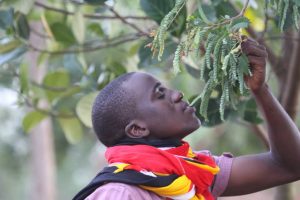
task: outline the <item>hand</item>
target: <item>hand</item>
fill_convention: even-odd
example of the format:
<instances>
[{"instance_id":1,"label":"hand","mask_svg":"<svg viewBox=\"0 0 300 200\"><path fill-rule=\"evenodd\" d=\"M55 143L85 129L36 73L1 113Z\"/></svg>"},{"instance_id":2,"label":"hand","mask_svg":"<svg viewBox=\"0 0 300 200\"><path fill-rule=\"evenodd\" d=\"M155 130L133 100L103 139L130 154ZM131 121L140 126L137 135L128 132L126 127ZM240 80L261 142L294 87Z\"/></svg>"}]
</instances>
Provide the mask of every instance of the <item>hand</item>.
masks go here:
<instances>
[{"instance_id":1,"label":"hand","mask_svg":"<svg viewBox=\"0 0 300 200\"><path fill-rule=\"evenodd\" d=\"M255 41L249 38L244 38L242 44L241 42L242 52L245 53L248 58L250 66L250 69L253 75L251 76L245 76L245 81L247 85L254 93L260 90L260 88L264 85L265 81L266 67L266 61L268 54L267 56L266 48Z\"/></svg>"}]
</instances>

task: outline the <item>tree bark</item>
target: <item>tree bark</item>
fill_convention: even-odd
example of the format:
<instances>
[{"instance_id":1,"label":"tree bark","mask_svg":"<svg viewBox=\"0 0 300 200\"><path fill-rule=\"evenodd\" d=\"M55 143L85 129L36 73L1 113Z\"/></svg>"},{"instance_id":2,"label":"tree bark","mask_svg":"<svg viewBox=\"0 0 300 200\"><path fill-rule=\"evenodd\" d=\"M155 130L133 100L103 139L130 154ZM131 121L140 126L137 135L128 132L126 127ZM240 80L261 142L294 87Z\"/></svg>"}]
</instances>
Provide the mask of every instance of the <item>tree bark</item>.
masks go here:
<instances>
[{"instance_id":1,"label":"tree bark","mask_svg":"<svg viewBox=\"0 0 300 200\"><path fill-rule=\"evenodd\" d=\"M51 118L47 118L41 122L38 126L33 129L30 134L31 158L32 179L31 192L31 198L29 199L36 200L56 200L56 190L55 186L56 178L56 170L53 138ZM30 65L31 79L40 83L45 73L45 66L37 66L37 62L39 54L37 52L29 51L27 55L27 58ZM32 34L30 38L30 42L39 46L44 46L44 40ZM41 23L36 22L31 24L34 29L42 32L42 27ZM46 101L40 102L39 107L44 108L48 106Z\"/></svg>"},{"instance_id":2,"label":"tree bark","mask_svg":"<svg viewBox=\"0 0 300 200\"><path fill-rule=\"evenodd\" d=\"M299 80L300 73L300 69L299 65L300 61L300 45L299 41L294 40L294 51L293 51L290 65L288 67L286 80L284 86L285 87L281 87L280 96L282 97L281 99L281 103L284 108L292 119L295 120L297 115L299 94L300 90L300 78ZM284 185L277 188L275 199L278 200L292 200L291 191L291 189L289 185ZM300 38L300 31L297 36L297 38ZM288 59L283 59L286 60Z\"/></svg>"},{"instance_id":3,"label":"tree bark","mask_svg":"<svg viewBox=\"0 0 300 200\"><path fill-rule=\"evenodd\" d=\"M56 170L55 163L55 159L53 143L52 128L51 119L47 119L42 121L38 126L34 128L30 134L31 158L32 177L31 194L31 198L29 199L36 200L56 200L55 175Z\"/></svg>"}]
</instances>

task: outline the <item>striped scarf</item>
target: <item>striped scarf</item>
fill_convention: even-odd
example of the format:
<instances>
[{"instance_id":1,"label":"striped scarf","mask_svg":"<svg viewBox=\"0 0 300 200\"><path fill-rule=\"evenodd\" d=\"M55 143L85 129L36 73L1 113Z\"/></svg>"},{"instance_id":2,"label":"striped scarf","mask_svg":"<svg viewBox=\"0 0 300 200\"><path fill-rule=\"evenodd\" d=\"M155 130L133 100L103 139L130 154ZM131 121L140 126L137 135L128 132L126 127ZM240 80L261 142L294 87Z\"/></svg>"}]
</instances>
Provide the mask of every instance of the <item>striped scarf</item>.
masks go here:
<instances>
[{"instance_id":1,"label":"striped scarf","mask_svg":"<svg viewBox=\"0 0 300 200\"><path fill-rule=\"evenodd\" d=\"M182 199L201 200L212 200L214 199L209 189L214 179L214 175L219 172L219 168L212 157L202 154L195 154L191 149L188 143L182 141L182 145L174 148L158 148L147 145L124 145L109 147L106 151L105 156L111 167L115 167L113 173L117 175L117 174L128 171L134 171L151 177L158 180L163 179L168 179L168 181L164 181L164 183L156 184L138 184L139 187L153 192L163 197L180 200Z\"/></svg>"}]
</instances>

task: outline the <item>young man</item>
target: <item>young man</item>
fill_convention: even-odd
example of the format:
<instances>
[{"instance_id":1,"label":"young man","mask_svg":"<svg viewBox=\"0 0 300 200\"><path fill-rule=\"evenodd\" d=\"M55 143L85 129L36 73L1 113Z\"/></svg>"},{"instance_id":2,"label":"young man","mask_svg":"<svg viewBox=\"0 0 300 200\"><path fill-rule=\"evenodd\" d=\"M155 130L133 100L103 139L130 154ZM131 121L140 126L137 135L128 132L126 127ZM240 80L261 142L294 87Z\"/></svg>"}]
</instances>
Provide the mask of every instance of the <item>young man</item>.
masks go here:
<instances>
[{"instance_id":1,"label":"young man","mask_svg":"<svg viewBox=\"0 0 300 200\"><path fill-rule=\"evenodd\" d=\"M94 129L100 141L108 147L105 155L110 165L102 170L90 184L75 196L74 200L84 199L93 200L135 200L139 199L148 200L177 199L214 199L220 196L240 195L255 192L279 185L295 181L300 179L300 135L298 129L278 102L272 95L265 81L265 69L267 54L265 48L248 38L242 45L242 50L248 57L253 76L244 78L265 117L270 141L270 151L265 153L237 157L233 158L227 154L220 157L214 157L204 152L192 152L188 145L181 139L200 127L200 121L195 115L195 109L182 100L182 93L165 87L151 75L143 73L130 73L119 77L103 89L95 100L92 116Z\"/></svg>"}]
</instances>

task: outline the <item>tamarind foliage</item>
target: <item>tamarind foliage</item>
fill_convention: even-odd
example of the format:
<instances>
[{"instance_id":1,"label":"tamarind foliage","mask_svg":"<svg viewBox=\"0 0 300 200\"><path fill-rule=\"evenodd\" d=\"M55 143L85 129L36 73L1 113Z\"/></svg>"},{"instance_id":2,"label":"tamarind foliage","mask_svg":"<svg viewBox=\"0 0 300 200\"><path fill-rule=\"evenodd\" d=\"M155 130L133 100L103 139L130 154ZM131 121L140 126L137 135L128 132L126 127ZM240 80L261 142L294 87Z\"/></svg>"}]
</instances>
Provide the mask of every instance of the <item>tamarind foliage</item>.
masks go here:
<instances>
[{"instance_id":1,"label":"tamarind foliage","mask_svg":"<svg viewBox=\"0 0 300 200\"><path fill-rule=\"evenodd\" d=\"M186 18L186 32L180 39L180 41L175 51L173 62L173 72L176 74L180 72L183 58L191 58L197 61L203 61L199 64L200 78L206 83L202 92L192 100L191 105L196 106L197 101L202 101L197 109L201 117L207 122L209 121L208 114L208 107L211 100L218 101L218 109L221 121L225 120L225 109L236 110L241 101L245 99L249 96L249 92L244 80L244 76L252 76L247 57L241 50L241 44L243 41L241 34L241 29L245 29L249 27L250 21L241 13L229 18L229 15L222 16L214 21L210 21L206 15L201 5L199 5L199 9ZM175 6L162 20L159 27L155 33L151 46L153 55L157 54L159 61L163 54L165 46L164 42L168 35L168 29L186 2L186 0L176 0ZM271 0L265 2L266 10L269 6L273 9L278 10L278 27L283 30L287 20L288 10L292 12L294 24L298 30L299 8L300 2L292 0ZM212 94L217 92L217 96L212 99Z\"/></svg>"},{"instance_id":2,"label":"tamarind foliage","mask_svg":"<svg viewBox=\"0 0 300 200\"><path fill-rule=\"evenodd\" d=\"M296 28L299 30L299 11L300 1L296 0L270 0L265 2L267 3L265 4L270 4L270 5L273 9L277 10L279 18L278 23L279 26L281 31L285 30L284 29L285 24L287 23L288 15L289 14L292 16L292 20Z\"/></svg>"}]
</instances>

